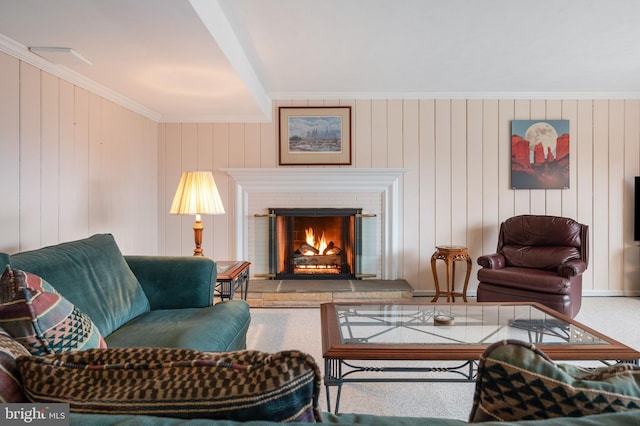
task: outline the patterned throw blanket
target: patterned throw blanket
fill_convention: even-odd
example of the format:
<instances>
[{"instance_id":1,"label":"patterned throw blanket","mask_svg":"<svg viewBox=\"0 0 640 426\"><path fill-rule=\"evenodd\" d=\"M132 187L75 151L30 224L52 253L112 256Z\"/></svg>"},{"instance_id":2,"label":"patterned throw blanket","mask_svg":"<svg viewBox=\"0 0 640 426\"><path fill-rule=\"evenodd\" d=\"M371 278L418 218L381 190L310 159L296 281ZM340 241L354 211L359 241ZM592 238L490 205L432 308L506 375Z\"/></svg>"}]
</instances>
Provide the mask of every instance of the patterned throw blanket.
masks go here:
<instances>
[{"instance_id":1,"label":"patterned throw blanket","mask_svg":"<svg viewBox=\"0 0 640 426\"><path fill-rule=\"evenodd\" d=\"M318 402L321 380L321 375L317 365L311 356L298 351L284 351L272 354L255 351L212 353L185 349L151 348L107 348L36 357L21 357L16 362L23 380L26 395L34 402L69 402L72 412L112 414L134 414L184 418L228 419L237 421L266 420L281 422L309 422L320 421Z\"/></svg>"}]
</instances>

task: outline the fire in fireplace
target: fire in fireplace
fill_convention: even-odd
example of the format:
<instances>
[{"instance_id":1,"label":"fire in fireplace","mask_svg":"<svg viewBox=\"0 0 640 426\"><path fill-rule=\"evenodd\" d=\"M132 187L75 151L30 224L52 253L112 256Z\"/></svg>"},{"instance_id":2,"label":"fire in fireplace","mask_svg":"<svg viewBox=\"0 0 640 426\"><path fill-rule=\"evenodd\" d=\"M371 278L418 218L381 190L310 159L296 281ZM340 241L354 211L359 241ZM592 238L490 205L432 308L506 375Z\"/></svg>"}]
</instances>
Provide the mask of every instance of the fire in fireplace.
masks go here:
<instances>
[{"instance_id":1,"label":"fire in fireplace","mask_svg":"<svg viewBox=\"0 0 640 426\"><path fill-rule=\"evenodd\" d=\"M269 256L272 270L276 271L275 279L303 279L307 278L320 279L326 278L339 279L350 279L356 277L356 255L361 244L361 226L358 216L362 214L362 209L346 208L269 208L271 244L269 251Z\"/></svg>"}]
</instances>

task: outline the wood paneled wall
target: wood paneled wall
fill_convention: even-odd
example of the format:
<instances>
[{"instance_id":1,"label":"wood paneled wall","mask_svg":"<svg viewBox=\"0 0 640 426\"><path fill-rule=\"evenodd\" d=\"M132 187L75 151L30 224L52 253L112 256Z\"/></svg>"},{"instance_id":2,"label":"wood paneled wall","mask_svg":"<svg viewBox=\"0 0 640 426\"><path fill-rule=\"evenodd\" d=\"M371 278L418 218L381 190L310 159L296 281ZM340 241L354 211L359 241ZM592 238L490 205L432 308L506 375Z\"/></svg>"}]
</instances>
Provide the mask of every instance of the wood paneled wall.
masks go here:
<instances>
[{"instance_id":1,"label":"wood paneled wall","mask_svg":"<svg viewBox=\"0 0 640 426\"><path fill-rule=\"evenodd\" d=\"M0 53L0 195L0 251L12 253L86 237L92 234L106 232L114 234L123 253L156 254L158 245L157 228L157 178L158 174L157 123L121 107L90 92L56 77L6 54Z\"/></svg>"},{"instance_id":2,"label":"wood paneled wall","mask_svg":"<svg viewBox=\"0 0 640 426\"><path fill-rule=\"evenodd\" d=\"M232 183L221 167L277 167L277 107L293 105L352 105L354 167L399 167L411 169L403 176L401 253L400 272L417 290L428 291L434 288L429 261L436 244L466 244L473 259L495 250L500 221L517 214L545 214L571 217L590 226L591 248L590 264L584 279L585 295L640 295L639 247L633 240L633 177L640 174L640 100L513 100L439 99L409 100L359 100L279 101L274 104L274 123L168 123L159 125L159 245L161 254L190 254L193 248L192 218L171 217L167 213L181 170L213 168L228 215L205 218L205 253L217 259L229 258L235 252L234 239L228 230L233 228L235 202ZM512 190L510 186L510 122L514 119L570 119L570 188L565 190ZM476 292L475 264L470 290Z\"/></svg>"},{"instance_id":3,"label":"wood paneled wall","mask_svg":"<svg viewBox=\"0 0 640 426\"><path fill-rule=\"evenodd\" d=\"M280 105L351 105L353 117L353 167L402 167L411 170L403 176L400 272L417 290L428 291L434 287L429 262L436 244L465 244L473 258L494 251L499 223L512 215L526 213L565 215L590 225L591 261L584 280L585 294L640 295L639 247L633 240L633 177L640 174L640 100L589 99L571 100L455 99L391 100L336 100L282 101L274 102L274 118ZM124 253L151 254L191 254L193 247L192 217L169 216L168 210L181 170L213 168L228 214L205 218L205 253L217 259L230 258L236 251L233 230L236 204L233 182L219 169L227 167L278 167L276 121L269 123L157 123L6 54L0 53L0 188L4 200L0 205L0 251L14 252L81 238L100 232L113 232ZM570 119L571 143L571 187L565 190L511 190L510 185L510 121L514 119ZM470 290L475 291L475 266Z\"/></svg>"}]
</instances>

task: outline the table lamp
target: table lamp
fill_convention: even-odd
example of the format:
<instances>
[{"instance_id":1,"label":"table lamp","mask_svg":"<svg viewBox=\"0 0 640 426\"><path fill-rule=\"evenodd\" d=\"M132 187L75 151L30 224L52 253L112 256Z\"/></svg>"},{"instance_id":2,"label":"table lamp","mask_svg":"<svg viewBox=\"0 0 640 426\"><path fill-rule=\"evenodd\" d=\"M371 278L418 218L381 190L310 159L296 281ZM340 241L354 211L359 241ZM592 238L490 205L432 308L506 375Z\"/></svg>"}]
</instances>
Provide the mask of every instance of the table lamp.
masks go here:
<instances>
[{"instance_id":1,"label":"table lamp","mask_svg":"<svg viewBox=\"0 0 640 426\"><path fill-rule=\"evenodd\" d=\"M183 172L170 209L170 214L195 214L194 234L195 242L194 256L205 256L201 247L203 231L204 227L201 221L201 214L224 214L225 210L213 177L213 173L206 171L194 171L190 172Z\"/></svg>"}]
</instances>

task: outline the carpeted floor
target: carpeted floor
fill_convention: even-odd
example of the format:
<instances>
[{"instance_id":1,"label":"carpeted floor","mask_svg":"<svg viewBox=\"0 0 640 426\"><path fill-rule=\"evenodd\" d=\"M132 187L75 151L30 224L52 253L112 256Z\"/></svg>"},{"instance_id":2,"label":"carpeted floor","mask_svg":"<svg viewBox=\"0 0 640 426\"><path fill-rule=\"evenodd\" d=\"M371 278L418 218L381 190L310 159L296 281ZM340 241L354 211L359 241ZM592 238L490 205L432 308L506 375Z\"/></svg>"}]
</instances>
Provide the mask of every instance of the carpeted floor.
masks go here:
<instances>
[{"instance_id":1,"label":"carpeted floor","mask_svg":"<svg viewBox=\"0 0 640 426\"><path fill-rule=\"evenodd\" d=\"M466 420L472 405L474 387L474 383L359 383L344 385L340 405L340 412L353 412L373 414L452 418ZM248 349L276 352L285 349L297 349L311 354L316 360L322 371L324 371L321 346L319 309L315 307L307 308L252 308L252 321L247 338ZM640 329L637 325L640 318L640 299L620 297L613 298L592 297L583 299L582 308L576 320L621 342L640 351ZM326 411L326 399L323 387L320 397L320 408ZM332 397L336 394L333 389Z\"/></svg>"}]
</instances>

